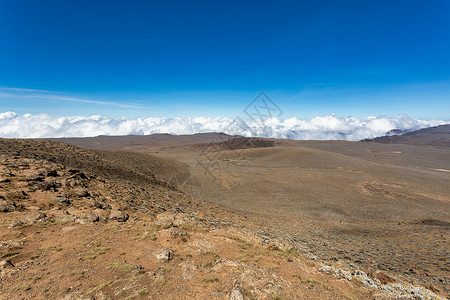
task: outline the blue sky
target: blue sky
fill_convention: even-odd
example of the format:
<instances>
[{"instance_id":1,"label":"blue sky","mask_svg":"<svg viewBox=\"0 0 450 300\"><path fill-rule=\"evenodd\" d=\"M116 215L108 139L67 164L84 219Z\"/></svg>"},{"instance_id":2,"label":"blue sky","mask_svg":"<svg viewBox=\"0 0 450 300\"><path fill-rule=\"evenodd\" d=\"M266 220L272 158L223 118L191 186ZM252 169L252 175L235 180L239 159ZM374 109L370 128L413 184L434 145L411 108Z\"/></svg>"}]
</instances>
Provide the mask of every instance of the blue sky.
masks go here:
<instances>
[{"instance_id":1,"label":"blue sky","mask_svg":"<svg viewBox=\"0 0 450 300\"><path fill-rule=\"evenodd\" d=\"M157 1L43 1L0 0L0 112L14 111L20 114L45 112L57 116L97 114L110 117L236 116L261 91L265 91L283 109L284 117L308 118L333 113L343 116L394 115L406 113L412 117L450 120L450 1L443 0L417 1Z\"/></svg>"}]
</instances>

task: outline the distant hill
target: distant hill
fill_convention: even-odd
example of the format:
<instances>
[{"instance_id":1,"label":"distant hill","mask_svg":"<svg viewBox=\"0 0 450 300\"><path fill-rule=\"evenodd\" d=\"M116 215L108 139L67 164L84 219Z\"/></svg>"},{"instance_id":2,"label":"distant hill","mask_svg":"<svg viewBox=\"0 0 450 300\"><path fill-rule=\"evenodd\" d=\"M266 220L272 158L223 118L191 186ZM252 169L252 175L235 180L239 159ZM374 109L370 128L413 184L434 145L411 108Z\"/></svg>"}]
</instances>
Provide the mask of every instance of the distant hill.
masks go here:
<instances>
[{"instance_id":1,"label":"distant hill","mask_svg":"<svg viewBox=\"0 0 450 300\"><path fill-rule=\"evenodd\" d=\"M426 146L443 147L447 148L450 147L450 124L445 124L447 125L442 125L418 130L410 132L400 135L388 135L371 139L365 139L361 142L372 142L388 144L403 144L421 146Z\"/></svg>"},{"instance_id":2,"label":"distant hill","mask_svg":"<svg viewBox=\"0 0 450 300\"><path fill-rule=\"evenodd\" d=\"M77 138L54 138L50 140L62 142L79 147L91 149L103 149L103 150L131 148L142 146L151 146L159 148L169 148L175 146L189 146L200 143L208 143L212 141L219 141L236 137L241 137L239 136L232 136L222 133L210 132L212 133L202 133L190 135L174 135L162 133L158 134L144 135L111 136L104 136Z\"/></svg>"}]
</instances>

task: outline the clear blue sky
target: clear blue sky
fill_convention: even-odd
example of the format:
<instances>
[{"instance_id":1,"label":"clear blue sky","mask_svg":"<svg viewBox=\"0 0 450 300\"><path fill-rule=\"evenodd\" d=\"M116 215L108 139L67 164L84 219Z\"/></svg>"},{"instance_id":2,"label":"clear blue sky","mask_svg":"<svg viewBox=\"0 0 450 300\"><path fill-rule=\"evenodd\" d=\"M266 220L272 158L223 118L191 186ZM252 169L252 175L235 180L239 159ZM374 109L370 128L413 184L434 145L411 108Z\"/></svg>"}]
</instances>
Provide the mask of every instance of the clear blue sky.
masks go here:
<instances>
[{"instance_id":1,"label":"clear blue sky","mask_svg":"<svg viewBox=\"0 0 450 300\"><path fill-rule=\"evenodd\" d=\"M20 113L47 112L54 115L88 115L97 114L114 117L185 116L236 116L261 91L266 91L283 110L285 117L305 118L332 113L344 116L391 115L406 113L414 117L450 119L450 0L404 1L197 1L41 1L0 0L0 112L10 110Z\"/></svg>"}]
</instances>

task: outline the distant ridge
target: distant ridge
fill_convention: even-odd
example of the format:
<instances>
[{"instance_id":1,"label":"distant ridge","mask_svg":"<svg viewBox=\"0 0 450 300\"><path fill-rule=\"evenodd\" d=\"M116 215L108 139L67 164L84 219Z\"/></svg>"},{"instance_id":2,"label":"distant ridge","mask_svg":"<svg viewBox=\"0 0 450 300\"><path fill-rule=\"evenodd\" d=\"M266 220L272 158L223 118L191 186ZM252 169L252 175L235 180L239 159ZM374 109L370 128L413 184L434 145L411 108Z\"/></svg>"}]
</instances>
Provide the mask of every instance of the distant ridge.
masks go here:
<instances>
[{"instance_id":1,"label":"distant ridge","mask_svg":"<svg viewBox=\"0 0 450 300\"><path fill-rule=\"evenodd\" d=\"M441 147L450 148L450 124L446 124L433 127L422 129L415 131L405 133L401 135L388 135L371 139L365 139L361 142L371 142L389 144L403 144L421 146L426 146Z\"/></svg>"},{"instance_id":2,"label":"distant ridge","mask_svg":"<svg viewBox=\"0 0 450 300\"><path fill-rule=\"evenodd\" d=\"M79 147L91 149L100 149L104 150L129 148L139 146L149 146L170 147L173 145L182 145L189 146L200 143L208 143L212 141L235 138L241 136L235 135L231 136L220 132L210 132L208 133L199 133L191 135L174 135L166 133L160 133L148 135L136 135L114 136L107 136L103 135L95 137L69 138L53 138L49 140L62 142Z\"/></svg>"}]
</instances>

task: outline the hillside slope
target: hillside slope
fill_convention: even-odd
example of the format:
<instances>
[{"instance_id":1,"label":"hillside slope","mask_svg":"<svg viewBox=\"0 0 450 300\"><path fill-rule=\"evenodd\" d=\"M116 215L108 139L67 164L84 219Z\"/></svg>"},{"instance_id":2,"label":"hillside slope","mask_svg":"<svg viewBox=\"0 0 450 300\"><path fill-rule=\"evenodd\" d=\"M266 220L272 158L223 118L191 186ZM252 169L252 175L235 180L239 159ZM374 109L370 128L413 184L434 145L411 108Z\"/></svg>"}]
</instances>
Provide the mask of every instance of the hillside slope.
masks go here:
<instances>
[{"instance_id":1,"label":"hillside slope","mask_svg":"<svg viewBox=\"0 0 450 300\"><path fill-rule=\"evenodd\" d=\"M403 144L421 146L450 147L450 124L446 124L429 128L422 129L415 131L406 133L401 135L385 136L379 137L372 139L366 139L362 142L372 142L388 144Z\"/></svg>"},{"instance_id":2,"label":"hillside slope","mask_svg":"<svg viewBox=\"0 0 450 300\"><path fill-rule=\"evenodd\" d=\"M223 299L229 297L233 299L309 298L314 299L371 299L375 293L358 282L342 281L318 271L321 265L304 258L294 249L274 244L262 246L253 226L240 216L226 209L191 198L157 180L152 172L153 166L160 160L144 155L121 152L90 151L55 142L26 140L0 140L0 299Z\"/></svg>"},{"instance_id":3,"label":"hillside slope","mask_svg":"<svg viewBox=\"0 0 450 300\"><path fill-rule=\"evenodd\" d=\"M164 159L138 153L86 150L56 142L37 140L0 140L0 298L11 299L268 299L393 299L401 295L423 299L434 297L439 298L434 292L442 293L432 286L413 287L383 272L366 273L358 269L346 270L341 265L317 261L316 257L303 255L304 251L280 236L274 236L270 229L252 222L247 215L190 197L156 178L159 169L177 169L178 165Z\"/></svg>"}]
</instances>

